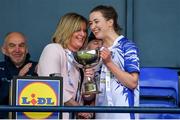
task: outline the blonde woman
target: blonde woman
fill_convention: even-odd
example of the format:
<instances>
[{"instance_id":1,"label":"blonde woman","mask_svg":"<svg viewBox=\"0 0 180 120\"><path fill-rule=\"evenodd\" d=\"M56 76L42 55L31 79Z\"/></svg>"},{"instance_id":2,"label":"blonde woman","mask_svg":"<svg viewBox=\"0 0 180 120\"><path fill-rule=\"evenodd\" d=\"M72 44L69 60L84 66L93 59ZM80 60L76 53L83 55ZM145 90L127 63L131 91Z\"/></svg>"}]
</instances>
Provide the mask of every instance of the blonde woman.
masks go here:
<instances>
[{"instance_id":1,"label":"blonde woman","mask_svg":"<svg viewBox=\"0 0 180 120\"><path fill-rule=\"evenodd\" d=\"M58 24L55 32L52 38L53 43L47 45L44 49L40 57L38 65L38 75L41 76L48 76L53 73L61 73L61 74L63 78L63 96L63 102L65 106L77 106L81 105L81 100L80 91L78 87L78 83L80 83L81 77L79 69L73 62L72 52L75 52L79 50L83 47L86 42L87 38L87 28L88 24L86 18L76 13L66 13L60 20ZM91 117L91 114L87 113L78 113L78 115L82 118L87 118ZM93 76L93 72L91 69L87 69L86 74L88 76ZM68 117L64 115L63 118L68 118Z\"/></svg>"}]
</instances>

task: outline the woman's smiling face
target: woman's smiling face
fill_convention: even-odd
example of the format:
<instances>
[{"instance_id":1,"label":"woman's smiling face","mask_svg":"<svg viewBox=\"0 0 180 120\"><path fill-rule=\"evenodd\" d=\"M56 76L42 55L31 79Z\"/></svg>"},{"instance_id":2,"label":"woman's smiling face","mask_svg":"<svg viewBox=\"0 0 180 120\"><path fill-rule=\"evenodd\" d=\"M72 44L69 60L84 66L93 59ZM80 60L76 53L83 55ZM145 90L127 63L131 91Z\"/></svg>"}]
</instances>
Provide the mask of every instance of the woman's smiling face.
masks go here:
<instances>
[{"instance_id":1,"label":"woman's smiling face","mask_svg":"<svg viewBox=\"0 0 180 120\"><path fill-rule=\"evenodd\" d=\"M83 22L81 25L81 28L73 33L68 45L68 49L69 49L74 52L78 51L81 47L82 48L83 45L86 39L87 35L87 28L86 23Z\"/></svg>"},{"instance_id":2,"label":"woman's smiling face","mask_svg":"<svg viewBox=\"0 0 180 120\"><path fill-rule=\"evenodd\" d=\"M94 34L97 39L103 39L106 33L109 29L108 25L109 27L109 25L108 21L104 18L101 12L97 11L93 12L89 15L89 25L91 30Z\"/></svg>"}]
</instances>

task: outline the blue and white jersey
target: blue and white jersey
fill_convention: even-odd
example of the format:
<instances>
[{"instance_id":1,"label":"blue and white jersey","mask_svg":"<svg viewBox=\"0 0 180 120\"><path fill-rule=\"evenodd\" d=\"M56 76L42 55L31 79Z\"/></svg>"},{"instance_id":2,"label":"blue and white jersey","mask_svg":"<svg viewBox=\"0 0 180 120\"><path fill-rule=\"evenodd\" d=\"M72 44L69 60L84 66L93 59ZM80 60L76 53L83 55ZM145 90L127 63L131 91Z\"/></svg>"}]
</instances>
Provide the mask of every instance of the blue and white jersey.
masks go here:
<instances>
[{"instance_id":1,"label":"blue and white jersey","mask_svg":"<svg viewBox=\"0 0 180 120\"><path fill-rule=\"evenodd\" d=\"M136 89L132 90L122 85L120 81L107 69L105 65L102 65L100 77L100 91L103 93L101 93L97 96L96 105L99 106L138 106L139 104L139 85ZM137 52L138 52L137 48L134 43L128 40L128 39L121 35L121 36L118 37L110 48L109 48L112 53L112 58L115 64L122 70L130 73L135 72L139 73L140 69L139 68L139 60ZM97 113L96 116L97 119L135 119L135 115L132 113ZM108 83L108 79L109 81L109 85L107 85ZM108 76L109 73L109 78Z\"/></svg>"}]
</instances>

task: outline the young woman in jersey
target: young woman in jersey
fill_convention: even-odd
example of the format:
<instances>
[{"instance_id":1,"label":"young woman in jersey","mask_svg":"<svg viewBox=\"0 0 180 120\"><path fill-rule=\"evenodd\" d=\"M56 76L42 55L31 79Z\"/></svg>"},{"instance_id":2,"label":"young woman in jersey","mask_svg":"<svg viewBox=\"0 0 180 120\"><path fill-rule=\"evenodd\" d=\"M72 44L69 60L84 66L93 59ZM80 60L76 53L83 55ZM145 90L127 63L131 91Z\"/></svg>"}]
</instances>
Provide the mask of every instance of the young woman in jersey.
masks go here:
<instances>
[{"instance_id":1,"label":"young woman in jersey","mask_svg":"<svg viewBox=\"0 0 180 120\"><path fill-rule=\"evenodd\" d=\"M91 10L89 17L89 22L90 28L93 33L97 39L99 39L103 40L103 49L101 49L101 53L100 55L102 59L103 63L101 68L100 77L100 89L101 93L96 96L96 106L130 106L128 107L138 106L139 102L138 75L139 77L139 63L138 52L137 48L133 42L129 40L120 33L121 30L117 22L118 17L117 13L113 7L112 6L108 6L100 5ZM96 113L96 118L99 119L135 119L135 114L133 113Z\"/></svg>"}]
</instances>

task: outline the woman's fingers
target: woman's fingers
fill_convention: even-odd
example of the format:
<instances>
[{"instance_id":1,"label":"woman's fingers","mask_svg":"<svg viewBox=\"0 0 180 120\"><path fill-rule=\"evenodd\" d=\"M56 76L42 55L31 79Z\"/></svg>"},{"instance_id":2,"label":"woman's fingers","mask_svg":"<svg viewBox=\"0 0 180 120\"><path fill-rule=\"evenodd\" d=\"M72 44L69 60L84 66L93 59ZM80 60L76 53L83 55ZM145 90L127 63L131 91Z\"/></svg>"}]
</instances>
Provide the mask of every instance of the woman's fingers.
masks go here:
<instances>
[{"instance_id":1,"label":"woman's fingers","mask_svg":"<svg viewBox=\"0 0 180 120\"><path fill-rule=\"evenodd\" d=\"M94 69L92 68L87 68L89 69L85 69L85 70L84 73L85 71L85 76L88 77L94 77Z\"/></svg>"}]
</instances>

